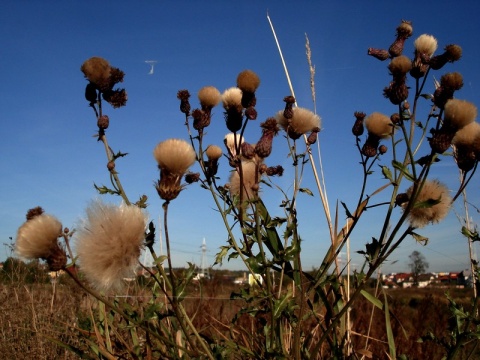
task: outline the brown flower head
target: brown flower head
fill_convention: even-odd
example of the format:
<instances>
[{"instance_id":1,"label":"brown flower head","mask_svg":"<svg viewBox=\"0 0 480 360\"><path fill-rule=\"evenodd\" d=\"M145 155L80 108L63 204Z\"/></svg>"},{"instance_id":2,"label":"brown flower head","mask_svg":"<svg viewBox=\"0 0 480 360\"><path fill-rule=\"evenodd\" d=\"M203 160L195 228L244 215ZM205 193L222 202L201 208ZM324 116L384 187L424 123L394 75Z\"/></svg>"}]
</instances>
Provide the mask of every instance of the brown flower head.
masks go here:
<instances>
[{"instance_id":1,"label":"brown flower head","mask_svg":"<svg viewBox=\"0 0 480 360\"><path fill-rule=\"evenodd\" d=\"M459 45L451 44L446 46L443 54L431 57L429 64L432 69L437 70L441 69L447 62L452 62L457 61L461 58L462 54L462 49Z\"/></svg>"},{"instance_id":2,"label":"brown flower head","mask_svg":"<svg viewBox=\"0 0 480 360\"><path fill-rule=\"evenodd\" d=\"M393 76L396 77L402 76L402 77L409 72L412 66L411 60L406 56L402 55L392 59L392 60L388 66L388 68Z\"/></svg>"},{"instance_id":3,"label":"brown flower head","mask_svg":"<svg viewBox=\"0 0 480 360\"><path fill-rule=\"evenodd\" d=\"M92 57L84 62L81 67L81 70L86 78L100 89L107 87L109 87L110 81L111 66L108 61L100 57Z\"/></svg>"},{"instance_id":4,"label":"brown flower head","mask_svg":"<svg viewBox=\"0 0 480 360\"><path fill-rule=\"evenodd\" d=\"M426 180L416 198L415 203L408 214L408 220L411 226L417 228L425 227L428 223L437 223L444 219L448 213L451 205L451 197L448 188L437 180ZM415 194L413 194L414 186L412 185L406 192L409 198L408 202L402 204L402 208L406 209L407 205Z\"/></svg>"},{"instance_id":5,"label":"brown flower head","mask_svg":"<svg viewBox=\"0 0 480 360\"><path fill-rule=\"evenodd\" d=\"M222 98L220 93L217 88L216 88L212 86L206 86L199 90L198 94L198 98L202 107L203 110L208 112L220 102Z\"/></svg>"},{"instance_id":6,"label":"brown flower head","mask_svg":"<svg viewBox=\"0 0 480 360\"><path fill-rule=\"evenodd\" d=\"M285 118L283 110L279 111L275 116L278 123L287 133L290 138L295 140L299 138L303 135L312 131L317 128L321 128L321 121L320 117L309 110L304 108L296 107L293 110L293 114L291 119Z\"/></svg>"},{"instance_id":7,"label":"brown flower head","mask_svg":"<svg viewBox=\"0 0 480 360\"><path fill-rule=\"evenodd\" d=\"M454 157L459 168L464 171L468 171L472 169L478 159L478 155L480 155L480 124L476 122L472 122L456 132L452 140L452 145L454 145Z\"/></svg>"},{"instance_id":8,"label":"brown flower head","mask_svg":"<svg viewBox=\"0 0 480 360\"><path fill-rule=\"evenodd\" d=\"M374 112L366 117L364 123L368 133L376 136L381 139L389 138L394 132L394 127L391 121L390 117L380 113Z\"/></svg>"},{"instance_id":9,"label":"brown flower head","mask_svg":"<svg viewBox=\"0 0 480 360\"><path fill-rule=\"evenodd\" d=\"M256 91L260 84L260 80L257 74L254 72L250 70L243 70L237 77L237 87L241 89L244 92L253 93Z\"/></svg>"},{"instance_id":10,"label":"brown flower head","mask_svg":"<svg viewBox=\"0 0 480 360\"><path fill-rule=\"evenodd\" d=\"M54 217L48 214L44 214L42 209L42 211L28 220L18 228L15 244L15 249L18 255L27 259L41 259L46 260L51 271L57 271L65 267L67 260L66 254L63 248L61 248L58 242L58 238L62 235L62 224Z\"/></svg>"},{"instance_id":11,"label":"brown flower head","mask_svg":"<svg viewBox=\"0 0 480 360\"><path fill-rule=\"evenodd\" d=\"M444 110L444 125L456 131L457 131L475 120L477 116L477 109L475 105L465 100L455 99L449 99L445 105Z\"/></svg>"},{"instance_id":12,"label":"brown flower head","mask_svg":"<svg viewBox=\"0 0 480 360\"><path fill-rule=\"evenodd\" d=\"M461 74L457 72L449 73L443 75L440 80L440 85L435 91L433 97L433 101L435 105L442 109L443 109L445 105L448 100L453 98L454 92L462 88L463 86L463 78Z\"/></svg>"},{"instance_id":13,"label":"brown flower head","mask_svg":"<svg viewBox=\"0 0 480 360\"><path fill-rule=\"evenodd\" d=\"M80 267L89 282L96 288L102 290L118 289L122 287L124 278L132 277L136 268L145 236L147 218L137 206L123 204L119 206L112 204L105 204L101 202L94 202L86 209L86 218L83 225L78 230L76 240L76 246Z\"/></svg>"},{"instance_id":14,"label":"brown flower head","mask_svg":"<svg viewBox=\"0 0 480 360\"><path fill-rule=\"evenodd\" d=\"M155 148L153 153L160 170L160 179L156 185L157 192L162 199L169 201L175 199L183 188L180 184L181 179L190 166L192 166L196 159L196 155L194 150L190 144L184 140L178 139L168 139L158 144Z\"/></svg>"},{"instance_id":15,"label":"brown flower head","mask_svg":"<svg viewBox=\"0 0 480 360\"><path fill-rule=\"evenodd\" d=\"M124 106L125 106L128 99L125 89L117 89L115 90L107 90L102 93L104 100L111 104L113 108L118 108Z\"/></svg>"}]
</instances>

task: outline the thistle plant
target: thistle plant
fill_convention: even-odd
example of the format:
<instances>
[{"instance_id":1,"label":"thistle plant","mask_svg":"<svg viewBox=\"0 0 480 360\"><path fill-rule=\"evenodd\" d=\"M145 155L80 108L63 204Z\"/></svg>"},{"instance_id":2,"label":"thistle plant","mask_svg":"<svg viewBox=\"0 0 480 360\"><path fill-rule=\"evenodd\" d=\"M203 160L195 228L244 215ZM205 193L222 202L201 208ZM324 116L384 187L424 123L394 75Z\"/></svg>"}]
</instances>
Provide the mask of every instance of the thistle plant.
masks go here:
<instances>
[{"instance_id":1,"label":"thistle plant","mask_svg":"<svg viewBox=\"0 0 480 360\"><path fill-rule=\"evenodd\" d=\"M413 59L404 54L405 43L413 34L413 24L402 20L392 44L386 49L369 48L368 55L387 62L391 80L383 90L384 99L392 104L392 113L354 111L353 135L360 163L358 197L353 205L342 202L343 212L338 206L332 219L324 188L318 187L329 228L318 240L328 239L331 244L314 271L305 271L302 262L302 214L297 205L300 197L315 194L301 185L310 169L317 184L321 183L317 174L313 146L322 140L322 119L315 111L299 106L292 90L270 114L258 114L256 93L261 83L259 75L251 70L242 70L224 93L209 84L197 92L198 105L194 104L189 89L180 89L177 96L187 135L172 139L162 139L153 149L153 156L158 166L160 177L153 182L163 209L163 229L156 229L144 210L147 206L146 195L133 204L125 192L116 169L116 161L127 154L111 150L106 135L111 120L102 107L105 101L115 108L126 106L127 92L114 86L123 81L124 73L99 57L89 59L80 67L88 82L84 96L94 112L98 128L98 140L104 144L111 186L95 186L99 193L119 195L122 203L114 206L95 201L87 210L87 219L75 233L63 228L59 220L34 208L17 233L16 249L22 257L45 259L51 270L66 270L79 286L99 302L98 314L92 316L96 337L86 335L91 353L98 357L165 358L231 358L356 359L366 352L368 333L358 339L351 335L356 321L349 316L358 298L363 297L384 311L389 357L397 358L386 295L383 302L366 291L366 285L400 245L410 237L424 244L429 240L418 232L422 227L442 221L475 173L480 153L480 127L476 121L477 109L472 103L455 97L464 82L459 73L442 74L438 84L429 79L430 73L460 59L462 51L458 45L446 45L444 53L437 55L438 42L432 35L422 34L415 40ZM230 323L223 323L212 333L196 325L196 313L189 313L184 305L195 271L192 263L183 273L173 269L168 211L179 196L187 196L191 186L198 186L209 192L228 239L216 255L215 265L235 258L240 259L256 283L233 292L230 298L242 301L242 307ZM383 208L385 216L372 231L372 239L358 252L364 256L364 265L354 276L354 287L344 281L346 270L338 267L337 258L360 223L368 220L366 209ZM146 302L125 300L114 296L122 291L123 279L140 265L151 275L153 286L138 291L149 291ZM461 175L459 189L449 189L437 179L431 179L430 171L440 161L453 161L446 152L451 148ZM285 189L277 184L276 177L286 175L283 166L270 162L272 152L286 153L291 162L290 188ZM455 331L460 342L448 349L449 354L456 354L474 332L469 325L478 320L472 316L467 327ZM165 234L167 255L158 255L153 247L157 230ZM137 263L142 248L148 249L155 261L154 270ZM222 105L225 124L212 123L212 110ZM207 131L210 126L224 127L225 137L211 139ZM384 183L373 190L370 184L377 175L372 169L381 167ZM265 192L279 192L282 200L277 204L266 201ZM311 52L307 51L314 102L315 98ZM261 132L259 139L247 139L251 127ZM219 167L231 169L228 178L219 177ZM420 116L419 107L429 108L426 118ZM340 229L341 211L348 219ZM75 255L69 246L72 238L76 243ZM70 349L86 356L86 349Z\"/></svg>"}]
</instances>

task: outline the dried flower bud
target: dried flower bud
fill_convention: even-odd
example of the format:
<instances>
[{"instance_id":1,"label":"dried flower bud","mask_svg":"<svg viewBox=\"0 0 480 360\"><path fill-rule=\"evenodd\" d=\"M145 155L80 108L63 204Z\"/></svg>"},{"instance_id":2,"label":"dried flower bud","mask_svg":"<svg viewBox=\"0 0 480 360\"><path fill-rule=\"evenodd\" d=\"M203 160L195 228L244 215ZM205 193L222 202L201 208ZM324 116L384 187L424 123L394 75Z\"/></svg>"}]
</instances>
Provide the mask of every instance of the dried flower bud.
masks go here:
<instances>
[{"instance_id":1,"label":"dried flower bud","mask_svg":"<svg viewBox=\"0 0 480 360\"><path fill-rule=\"evenodd\" d=\"M401 120L401 118L399 114L397 113L393 113L390 117L391 122L394 124L399 124Z\"/></svg>"},{"instance_id":2,"label":"dried flower bud","mask_svg":"<svg viewBox=\"0 0 480 360\"><path fill-rule=\"evenodd\" d=\"M210 117L209 113L208 113L203 110L199 109L195 109L192 113L193 121L193 126L195 130L200 131L201 131L206 127L210 125Z\"/></svg>"},{"instance_id":3,"label":"dried flower bud","mask_svg":"<svg viewBox=\"0 0 480 360\"><path fill-rule=\"evenodd\" d=\"M86 85L85 94L85 99L91 103L95 103L97 100L97 88L94 83L90 82Z\"/></svg>"},{"instance_id":4,"label":"dried flower bud","mask_svg":"<svg viewBox=\"0 0 480 360\"><path fill-rule=\"evenodd\" d=\"M356 111L354 114L354 115L356 119L352 128L352 131L353 135L357 136L357 137L362 135L364 132L364 127L363 122L366 115L365 113Z\"/></svg>"},{"instance_id":5,"label":"dried flower bud","mask_svg":"<svg viewBox=\"0 0 480 360\"><path fill-rule=\"evenodd\" d=\"M273 137L277 135L279 130L277 122L274 118L268 118L265 122L261 124L262 129L262 136L258 142L255 147L255 154L261 158L265 158L269 156L272 150Z\"/></svg>"},{"instance_id":6,"label":"dried flower bud","mask_svg":"<svg viewBox=\"0 0 480 360\"><path fill-rule=\"evenodd\" d=\"M402 20L401 24L397 27L396 32L396 39L389 48L388 51L391 57L396 57L401 55L403 51L405 40L411 36L413 32L412 25L410 21Z\"/></svg>"},{"instance_id":7,"label":"dried flower bud","mask_svg":"<svg viewBox=\"0 0 480 360\"><path fill-rule=\"evenodd\" d=\"M453 138L455 133L453 131L449 131L444 128L440 128L442 129L436 130L431 129L432 137L428 138L429 144L431 148L435 153L442 154L451 146L451 142Z\"/></svg>"},{"instance_id":8,"label":"dried flower bud","mask_svg":"<svg viewBox=\"0 0 480 360\"><path fill-rule=\"evenodd\" d=\"M97 121L97 125L99 129L104 130L108 128L109 124L109 118L107 115L103 115L99 117Z\"/></svg>"},{"instance_id":9,"label":"dried flower bud","mask_svg":"<svg viewBox=\"0 0 480 360\"><path fill-rule=\"evenodd\" d=\"M118 108L126 105L127 99L127 94L125 90L126 89L119 89L115 90L109 90L102 93L104 100L111 104L113 108Z\"/></svg>"},{"instance_id":10,"label":"dried flower bud","mask_svg":"<svg viewBox=\"0 0 480 360\"><path fill-rule=\"evenodd\" d=\"M320 128L316 127L318 128L313 129L309 136L308 135L307 142L310 146L311 145L315 144L317 140L318 134L319 131L320 133Z\"/></svg>"},{"instance_id":11,"label":"dried flower bud","mask_svg":"<svg viewBox=\"0 0 480 360\"><path fill-rule=\"evenodd\" d=\"M404 193L401 193L396 196L395 203L397 206L401 206L409 201L409 197L408 194Z\"/></svg>"},{"instance_id":12,"label":"dried flower bud","mask_svg":"<svg viewBox=\"0 0 480 360\"><path fill-rule=\"evenodd\" d=\"M257 116L257 112L255 108L253 106L249 106L251 107L246 108L245 113L246 118L250 120L256 120Z\"/></svg>"},{"instance_id":13,"label":"dried flower bud","mask_svg":"<svg viewBox=\"0 0 480 360\"><path fill-rule=\"evenodd\" d=\"M28 210L28 211L26 215L26 219L27 221L32 219L36 217L37 216L42 215L44 212L43 208L39 206L36 207Z\"/></svg>"},{"instance_id":14,"label":"dried flower bud","mask_svg":"<svg viewBox=\"0 0 480 360\"><path fill-rule=\"evenodd\" d=\"M255 153L255 146L252 145L247 142L243 142L240 148L242 156L246 158L247 159L251 159L254 157Z\"/></svg>"},{"instance_id":15,"label":"dried flower bud","mask_svg":"<svg viewBox=\"0 0 480 360\"><path fill-rule=\"evenodd\" d=\"M180 104L180 111L185 114L188 115L190 112L191 107L189 101L190 94L188 90L179 90L177 94L177 98L181 101Z\"/></svg>"},{"instance_id":16,"label":"dried flower bud","mask_svg":"<svg viewBox=\"0 0 480 360\"><path fill-rule=\"evenodd\" d=\"M107 164L107 168L111 173L115 168L115 162L113 161L109 161Z\"/></svg>"},{"instance_id":17,"label":"dried flower bud","mask_svg":"<svg viewBox=\"0 0 480 360\"><path fill-rule=\"evenodd\" d=\"M369 134L365 143L362 148L362 154L367 157L373 157L377 155L377 149L379 145L380 139L380 138L373 134L369 133Z\"/></svg>"},{"instance_id":18,"label":"dried flower bud","mask_svg":"<svg viewBox=\"0 0 480 360\"><path fill-rule=\"evenodd\" d=\"M294 105L296 101L294 97L292 96L287 96L284 98L284 102L286 103L283 115L286 119L291 119L293 116L293 105Z\"/></svg>"},{"instance_id":19,"label":"dried flower bud","mask_svg":"<svg viewBox=\"0 0 480 360\"><path fill-rule=\"evenodd\" d=\"M386 153L388 149L387 146L383 145L380 145L378 149L379 154L382 155Z\"/></svg>"},{"instance_id":20,"label":"dried flower bud","mask_svg":"<svg viewBox=\"0 0 480 360\"><path fill-rule=\"evenodd\" d=\"M200 180L200 175L199 173L195 173L189 172L185 174L185 179L186 183L191 184Z\"/></svg>"},{"instance_id":21,"label":"dried flower bud","mask_svg":"<svg viewBox=\"0 0 480 360\"><path fill-rule=\"evenodd\" d=\"M408 98L408 87L407 87L405 82L403 81L392 81L388 87L384 88L383 93L384 96L389 99L392 104L396 105L400 104L405 100Z\"/></svg>"},{"instance_id":22,"label":"dried flower bud","mask_svg":"<svg viewBox=\"0 0 480 360\"><path fill-rule=\"evenodd\" d=\"M282 166L278 165L276 166L267 168L265 173L269 176L277 176L275 175L281 176L283 175L284 169Z\"/></svg>"},{"instance_id":23,"label":"dried flower bud","mask_svg":"<svg viewBox=\"0 0 480 360\"><path fill-rule=\"evenodd\" d=\"M367 54L376 58L382 61L387 60L390 56L389 52L386 50L382 49L368 48L368 50Z\"/></svg>"}]
</instances>

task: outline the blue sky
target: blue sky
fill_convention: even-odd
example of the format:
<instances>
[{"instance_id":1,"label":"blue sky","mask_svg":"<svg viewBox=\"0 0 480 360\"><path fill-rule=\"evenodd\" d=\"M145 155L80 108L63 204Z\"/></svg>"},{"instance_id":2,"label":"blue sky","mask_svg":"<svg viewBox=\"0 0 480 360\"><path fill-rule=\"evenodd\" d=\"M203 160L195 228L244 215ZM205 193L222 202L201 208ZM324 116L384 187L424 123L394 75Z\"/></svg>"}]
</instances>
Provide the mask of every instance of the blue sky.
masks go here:
<instances>
[{"instance_id":1,"label":"blue sky","mask_svg":"<svg viewBox=\"0 0 480 360\"><path fill-rule=\"evenodd\" d=\"M0 16L0 66L2 70L0 112L2 139L0 147L0 241L7 244L22 223L27 209L39 205L62 221L63 225L73 229L79 222L89 202L98 197L92 184L109 184L103 147L95 141L96 120L84 97L85 80L79 69L83 61L92 56L102 56L126 73L124 85L130 97L126 107L115 110L105 104L105 113L111 117L107 135L112 149L130 154L116 163L124 186L131 200L145 194L150 198L148 212L155 221L161 212L161 202L152 185L158 174L151 152L158 142L173 137L188 139L176 94L179 89L190 89L195 107L196 93L204 85L214 85L221 91L235 85L236 74L245 69L252 69L260 76L261 84L257 94L259 123L283 107L283 97L290 93L275 43L266 17L268 12L276 28L299 105L312 108L308 67L305 56L305 33L309 37L316 74L317 111L322 118L321 149L329 201L333 212L337 199L353 207L361 184L361 170L351 131L354 111L391 113L396 110L381 93L390 80L386 65L366 55L368 47L387 48L394 39L395 29L403 18L413 22L414 34L407 44L404 54L411 56L413 39L424 33L434 35L439 41L439 53L447 44L456 43L463 47L463 58L434 74L438 79L444 72L457 71L463 74L465 85L455 96L478 104L480 95L480 49L478 45L480 5L475 1L396 2L376 1L296 1L201 1L143 1L139 2L117 1L3 1ZM199 264L202 239L206 238L209 264L226 238L213 202L204 190L191 185L170 207L170 225L174 265L181 266L189 260ZM467 243L459 232L461 225L455 215L463 216L460 203L440 225L426 227L418 232L430 238L429 246L423 247L408 237L383 271L407 271L408 254L417 249L425 255L432 271L459 271L468 266ZM304 268L311 268L321 261L330 240L317 194L314 198L304 196L299 200L300 233L303 239ZM380 231L381 208L367 214L351 239L353 263L360 266L362 259L354 253ZM221 108L215 108L212 125L208 129L207 141L221 146L226 131ZM458 184L458 173L451 159L441 163L433 174L452 188ZM274 153L267 162L289 168L285 139L280 136L274 140ZM278 194L266 188L264 195L274 214L280 214ZM477 173L468 191L469 201L479 207L480 197ZM254 123L246 134L247 141L256 142L261 134ZM379 171L366 191L371 192L382 182ZM224 161L219 174L225 183L228 178L228 166ZM154 74L150 75L146 60L157 60ZM288 173L277 182L282 186L290 184ZM0 250L0 261L10 254L5 245ZM469 208L474 221L480 220L476 210ZM303 186L314 188L309 174ZM225 263L223 267L238 268L238 263ZM345 215L340 211L340 224ZM109 196L108 201L119 201Z\"/></svg>"}]
</instances>

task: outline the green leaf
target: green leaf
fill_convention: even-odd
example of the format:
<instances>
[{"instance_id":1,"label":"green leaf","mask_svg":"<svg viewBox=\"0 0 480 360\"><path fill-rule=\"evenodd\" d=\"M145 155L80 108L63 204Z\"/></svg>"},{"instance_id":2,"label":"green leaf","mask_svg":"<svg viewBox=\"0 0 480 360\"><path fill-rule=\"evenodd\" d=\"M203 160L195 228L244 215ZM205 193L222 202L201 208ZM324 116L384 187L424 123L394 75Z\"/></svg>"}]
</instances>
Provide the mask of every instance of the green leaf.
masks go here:
<instances>
[{"instance_id":1,"label":"green leaf","mask_svg":"<svg viewBox=\"0 0 480 360\"><path fill-rule=\"evenodd\" d=\"M277 319L281 316L284 309L288 306L290 301L292 298L293 294L291 288L290 288L287 293L277 300L274 303L273 315L275 319Z\"/></svg>"},{"instance_id":2,"label":"green leaf","mask_svg":"<svg viewBox=\"0 0 480 360\"><path fill-rule=\"evenodd\" d=\"M419 243L425 246L428 244L429 240L430 239L426 237L414 232L411 232L412 237Z\"/></svg>"},{"instance_id":3,"label":"green leaf","mask_svg":"<svg viewBox=\"0 0 480 360\"><path fill-rule=\"evenodd\" d=\"M381 310L383 310L383 305L381 301L375 297L365 290L361 290L361 294L373 305L380 309Z\"/></svg>"},{"instance_id":4,"label":"green leaf","mask_svg":"<svg viewBox=\"0 0 480 360\"><path fill-rule=\"evenodd\" d=\"M384 304L385 324L389 349L391 359L396 359L396 348L390 320L390 315L387 296L384 290L383 289L384 299L385 303Z\"/></svg>"},{"instance_id":5,"label":"green leaf","mask_svg":"<svg viewBox=\"0 0 480 360\"><path fill-rule=\"evenodd\" d=\"M398 170L409 180L413 182L415 180L413 176L410 173L407 167L406 167L401 163L397 161L393 160L392 161L392 166Z\"/></svg>"},{"instance_id":6,"label":"green leaf","mask_svg":"<svg viewBox=\"0 0 480 360\"><path fill-rule=\"evenodd\" d=\"M221 246L220 248L220 252L217 253L215 257L215 261L213 265L222 264L223 260L227 254L231 247L229 246Z\"/></svg>"},{"instance_id":7,"label":"green leaf","mask_svg":"<svg viewBox=\"0 0 480 360\"><path fill-rule=\"evenodd\" d=\"M94 186L97 191L102 195L107 194L116 195L120 195L120 192L115 190L110 189L105 186L100 187L98 186L94 183Z\"/></svg>"},{"instance_id":8,"label":"green leaf","mask_svg":"<svg viewBox=\"0 0 480 360\"><path fill-rule=\"evenodd\" d=\"M303 193L305 193L313 197L314 195L311 190L310 190L307 188L299 188L299 191Z\"/></svg>"},{"instance_id":9,"label":"green leaf","mask_svg":"<svg viewBox=\"0 0 480 360\"><path fill-rule=\"evenodd\" d=\"M390 170L387 166L383 166L382 169L382 173L384 177L392 182L393 182L392 174Z\"/></svg>"},{"instance_id":10,"label":"green leaf","mask_svg":"<svg viewBox=\"0 0 480 360\"><path fill-rule=\"evenodd\" d=\"M433 95L431 94L427 94L423 93L425 94L420 94L420 96L428 100L432 99L433 97Z\"/></svg>"}]
</instances>

